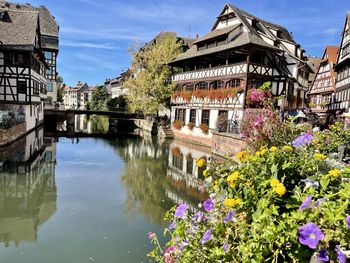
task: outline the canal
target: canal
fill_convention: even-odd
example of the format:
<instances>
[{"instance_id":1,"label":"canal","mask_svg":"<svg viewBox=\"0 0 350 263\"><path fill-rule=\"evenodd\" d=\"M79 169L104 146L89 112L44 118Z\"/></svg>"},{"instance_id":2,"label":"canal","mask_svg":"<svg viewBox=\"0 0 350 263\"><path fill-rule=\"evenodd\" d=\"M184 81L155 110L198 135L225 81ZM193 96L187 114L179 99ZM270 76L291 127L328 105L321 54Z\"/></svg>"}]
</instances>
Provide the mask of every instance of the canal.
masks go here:
<instances>
[{"instance_id":1,"label":"canal","mask_svg":"<svg viewBox=\"0 0 350 263\"><path fill-rule=\"evenodd\" d=\"M13 263L49 263L122 262L150 262L146 255L152 249L146 233L152 231L162 238L163 229L168 223L163 221L164 213L177 202L186 201L192 210L206 197L201 169L194 164L197 158L210 158L208 149L176 141L158 141L146 135L127 135L108 138L56 138L48 137L42 128L31 133L8 147L0 149L0 262Z\"/></svg>"}]
</instances>

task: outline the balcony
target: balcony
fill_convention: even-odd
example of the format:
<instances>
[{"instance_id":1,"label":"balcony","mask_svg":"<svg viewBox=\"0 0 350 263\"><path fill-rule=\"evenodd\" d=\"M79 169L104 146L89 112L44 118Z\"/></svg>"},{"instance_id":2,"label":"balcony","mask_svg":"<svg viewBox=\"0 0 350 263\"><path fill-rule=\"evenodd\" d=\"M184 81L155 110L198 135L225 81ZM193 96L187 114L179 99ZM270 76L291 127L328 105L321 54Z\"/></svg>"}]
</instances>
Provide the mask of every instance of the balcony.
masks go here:
<instances>
[{"instance_id":1,"label":"balcony","mask_svg":"<svg viewBox=\"0 0 350 263\"><path fill-rule=\"evenodd\" d=\"M192 71L183 72L175 75L171 77L173 82L182 82L200 80L206 79L217 78L234 75L251 73L256 74L267 76L273 76L278 74L276 70L267 66L257 64L249 63L240 63L236 64L233 64L225 66L221 66L210 68Z\"/></svg>"}]
</instances>

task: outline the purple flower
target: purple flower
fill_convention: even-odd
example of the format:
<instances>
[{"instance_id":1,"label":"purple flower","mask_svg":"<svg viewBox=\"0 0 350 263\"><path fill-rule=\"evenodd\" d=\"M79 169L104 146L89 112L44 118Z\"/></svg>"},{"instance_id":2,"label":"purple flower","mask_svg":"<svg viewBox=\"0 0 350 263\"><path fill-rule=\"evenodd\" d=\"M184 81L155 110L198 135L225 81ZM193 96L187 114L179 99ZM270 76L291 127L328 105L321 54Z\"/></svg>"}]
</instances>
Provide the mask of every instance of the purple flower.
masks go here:
<instances>
[{"instance_id":1,"label":"purple flower","mask_svg":"<svg viewBox=\"0 0 350 263\"><path fill-rule=\"evenodd\" d=\"M350 216L347 216L346 220L348 228L350 229Z\"/></svg>"},{"instance_id":2,"label":"purple flower","mask_svg":"<svg viewBox=\"0 0 350 263\"><path fill-rule=\"evenodd\" d=\"M311 134L307 133L303 133L298 137L297 137L293 143L292 143L294 147L296 147L304 145L309 145L311 143L312 139L313 138Z\"/></svg>"},{"instance_id":3,"label":"purple flower","mask_svg":"<svg viewBox=\"0 0 350 263\"><path fill-rule=\"evenodd\" d=\"M207 212L211 212L212 211L214 207L214 203L212 199L210 198L206 200L206 202L205 200L203 204L204 208Z\"/></svg>"},{"instance_id":4,"label":"purple flower","mask_svg":"<svg viewBox=\"0 0 350 263\"><path fill-rule=\"evenodd\" d=\"M223 251L226 253L228 250L228 242L225 242L223 247Z\"/></svg>"},{"instance_id":5,"label":"purple flower","mask_svg":"<svg viewBox=\"0 0 350 263\"><path fill-rule=\"evenodd\" d=\"M212 234L211 229L210 229L206 231L203 236L201 240L200 239L200 244L202 245L211 240L212 236Z\"/></svg>"},{"instance_id":6,"label":"purple flower","mask_svg":"<svg viewBox=\"0 0 350 263\"><path fill-rule=\"evenodd\" d=\"M316 190L319 186L319 182L314 180L306 179L302 179L304 180L300 180L305 183L306 188L311 187L316 188Z\"/></svg>"},{"instance_id":7,"label":"purple flower","mask_svg":"<svg viewBox=\"0 0 350 263\"><path fill-rule=\"evenodd\" d=\"M180 204L177 208L175 212L175 218L183 217L185 213L188 208L188 205L184 203Z\"/></svg>"},{"instance_id":8,"label":"purple flower","mask_svg":"<svg viewBox=\"0 0 350 263\"><path fill-rule=\"evenodd\" d=\"M236 213L236 210L232 210L234 211L229 212L224 219L224 223L226 223L232 220L234 217Z\"/></svg>"},{"instance_id":9,"label":"purple flower","mask_svg":"<svg viewBox=\"0 0 350 263\"><path fill-rule=\"evenodd\" d=\"M185 246L186 247L189 243L188 240L185 240L181 242L180 242L179 246L180 244L180 249L183 250Z\"/></svg>"},{"instance_id":10,"label":"purple flower","mask_svg":"<svg viewBox=\"0 0 350 263\"><path fill-rule=\"evenodd\" d=\"M329 198L322 198L318 199L315 203L315 206L318 207L323 203L329 201Z\"/></svg>"},{"instance_id":11,"label":"purple flower","mask_svg":"<svg viewBox=\"0 0 350 263\"><path fill-rule=\"evenodd\" d=\"M304 210L310 208L312 208L313 205L312 202L313 195L309 195L302 203L299 208L299 210Z\"/></svg>"},{"instance_id":12,"label":"purple flower","mask_svg":"<svg viewBox=\"0 0 350 263\"><path fill-rule=\"evenodd\" d=\"M336 246L337 250L337 257L340 263L346 263L347 259L347 257L341 249L339 245Z\"/></svg>"},{"instance_id":13,"label":"purple flower","mask_svg":"<svg viewBox=\"0 0 350 263\"><path fill-rule=\"evenodd\" d=\"M169 225L168 229L169 227L169 230L175 229L176 227L176 222L174 221Z\"/></svg>"},{"instance_id":14,"label":"purple flower","mask_svg":"<svg viewBox=\"0 0 350 263\"><path fill-rule=\"evenodd\" d=\"M193 221L201 222L204 218L204 213L202 212L196 212L192 218Z\"/></svg>"},{"instance_id":15,"label":"purple flower","mask_svg":"<svg viewBox=\"0 0 350 263\"><path fill-rule=\"evenodd\" d=\"M304 245L307 246L312 249L316 249L318 242L324 238L324 233L320 230L316 224L310 222L305 225L299 228L298 232L299 236L299 242Z\"/></svg>"},{"instance_id":16,"label":"purple flower","mask_svg":"<svg viewBox=\"0 0 350 263\"><path fill-rule=\"evenodd\" d=\"M329 252L326 250L322 250L318 252L317 259L320 261L325 261L325 262L329 261Z\"/></svg>"}]
</instances>

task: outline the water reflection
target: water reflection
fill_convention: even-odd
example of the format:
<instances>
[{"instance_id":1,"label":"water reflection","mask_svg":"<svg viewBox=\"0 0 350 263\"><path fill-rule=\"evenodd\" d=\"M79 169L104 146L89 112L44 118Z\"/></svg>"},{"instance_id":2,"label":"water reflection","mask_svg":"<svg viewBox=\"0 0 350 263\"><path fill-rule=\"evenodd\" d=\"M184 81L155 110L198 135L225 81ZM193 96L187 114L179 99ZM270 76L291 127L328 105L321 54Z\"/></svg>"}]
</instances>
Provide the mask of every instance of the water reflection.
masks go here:
<instances>
[{"instance_id":1,"label":"water reflection","mask_svg":"<svg viewBox=\"0 0 350 263\"><path fill-rule=\"evenodd\" d=\"M201 172L195 164L195 160L201 158L209 158L210 154L208 149L176 141L171 142L167 141L160 142L151 138L144 137L122 141L118 141L118 154L124 159L125 164L122 181L126 189L125 213L129 216L136 212L141 212L153 223L160 225L164 224L163 219L166 211L175 203L186 202L192 210L196 209L199 203L203 201L207 197Z\"/></svg>"},{"instance_id":2,"label":"water reflection","mask_svg":"<svg viewBox=\"0 0 350 263\"><path fill-rule=\"evenodd\" d=\"M55 171L56 151L56 147L55 142L51 139L44 140L43 129L39 129L32 132L18 141L6 147L0 148L0 231L0 241L8 246L12 243L16 246L23 241L33 242L37 240L37 233L38 227L50 218L56 212L56 188L54 176Z\"/></svg>"}]
</instances>

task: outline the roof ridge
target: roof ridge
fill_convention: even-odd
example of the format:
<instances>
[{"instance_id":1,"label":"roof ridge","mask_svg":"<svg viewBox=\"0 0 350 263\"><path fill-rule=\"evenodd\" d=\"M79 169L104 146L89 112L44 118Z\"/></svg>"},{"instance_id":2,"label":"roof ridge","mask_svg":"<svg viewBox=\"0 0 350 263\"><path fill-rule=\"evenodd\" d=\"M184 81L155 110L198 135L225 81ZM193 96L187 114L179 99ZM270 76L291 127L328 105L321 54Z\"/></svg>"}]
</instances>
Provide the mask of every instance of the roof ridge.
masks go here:
<instances>
[{"instance_id":1,"label":"roof ridge","mask_svg":"<svg viewBox=\"0 0 350 263\"><path fill-rule=\"evenodd\" d=\"M261 18L254 15L236 6L229 3L226 5L228 5L233 9L238 11L246 15L261 21L274 26L282 28L288 31L286 27L279 24L274 23Z\"/></svg>"}]
</instances>

